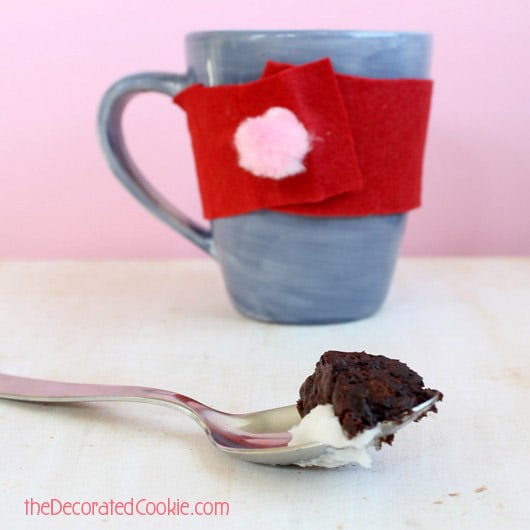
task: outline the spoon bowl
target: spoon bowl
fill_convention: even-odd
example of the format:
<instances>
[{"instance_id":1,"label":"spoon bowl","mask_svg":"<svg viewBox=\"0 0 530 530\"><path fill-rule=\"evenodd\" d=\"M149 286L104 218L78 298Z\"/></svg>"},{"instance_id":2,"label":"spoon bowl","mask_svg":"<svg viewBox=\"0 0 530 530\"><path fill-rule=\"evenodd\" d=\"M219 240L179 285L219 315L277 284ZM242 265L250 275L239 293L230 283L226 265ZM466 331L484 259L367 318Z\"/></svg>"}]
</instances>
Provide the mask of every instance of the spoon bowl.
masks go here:
<instances>
[{"instance_id":1,"label":"spoon bowl","mask_svg":"<svg viewBox=\"0 0 530 530\"><path fill-rule=\"evenodd\" d=\"M108 401L133 401L168 406L175 408L192 418L204 430L212 444L220 450L231 455L250 462L272 465L291 465L311 461L333 449L328 445L316 442L300 445L288 445L292 438L289 429L300 423L301 418L295 405L287 406L244 414L231 414L211 408L187 396L170 391L147 387L135 386L71 383L29 378L5 374L0 374L0 398L19 401L47 403L66 403ZM381 435L371 444L377 447L382 439L393 434L410 423L419 419L435 406L441 395L437 394L430 399L420 404L392 421L381 422Z\"/></svg>"}]
</instances>

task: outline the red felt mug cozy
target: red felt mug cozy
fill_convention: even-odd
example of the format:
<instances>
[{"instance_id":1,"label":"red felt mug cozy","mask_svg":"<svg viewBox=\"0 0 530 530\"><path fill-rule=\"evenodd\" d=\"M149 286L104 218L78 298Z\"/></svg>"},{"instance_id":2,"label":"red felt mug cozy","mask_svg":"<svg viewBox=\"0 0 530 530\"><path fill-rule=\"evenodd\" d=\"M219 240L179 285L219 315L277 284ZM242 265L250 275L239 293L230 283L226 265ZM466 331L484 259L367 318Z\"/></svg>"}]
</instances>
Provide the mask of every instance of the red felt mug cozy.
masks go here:
<instances>
[{"instance_id":1,"label":"red felt mug cozy","mask_svg":"<svg viewBox=\"0 0 530 530\"><path fill-rule=\"evenodd\" d=\"M424 79L376 79L336 74L329 58L298 66L268 62L260 79L246 84L209 87L195 84L176 95L174 101L186 111L200 188L204 217L211 219L241 214L262 209L270 209L286 213L320 216L355 216L406 212L420 205L422 167L433 81Z\"/></svg>"}]
</instances>

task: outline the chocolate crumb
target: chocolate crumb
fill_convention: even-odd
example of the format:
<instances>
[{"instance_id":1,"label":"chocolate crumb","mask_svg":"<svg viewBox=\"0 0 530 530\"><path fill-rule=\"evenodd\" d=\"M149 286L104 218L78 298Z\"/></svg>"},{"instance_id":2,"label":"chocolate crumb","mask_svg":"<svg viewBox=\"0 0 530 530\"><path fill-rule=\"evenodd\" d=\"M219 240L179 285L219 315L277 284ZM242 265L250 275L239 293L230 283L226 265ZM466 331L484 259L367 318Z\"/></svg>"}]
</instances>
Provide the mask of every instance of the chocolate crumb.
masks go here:
<instances>
[{"instance_id":1,"label":"chocolate crumb","mask_svg":"<svg viewBox=\"0 0 530 530\"><path fill-rule=\"evenodd\" d=\"M438 394L438 391L424 387L423 379L405 364L397 360L380 355L375 355L359 352L328 351L322 355L316 366L314 373L307 378L300 388L300 398L296 405L302 418L318 405L331 404L347 436L351 438L366 429L374 427L381 421L394 420L417 405ZM393 435L381 441L391 444ZM431 411L436 412L436 407L432 407Z\"/></svg>"}]
</instances>

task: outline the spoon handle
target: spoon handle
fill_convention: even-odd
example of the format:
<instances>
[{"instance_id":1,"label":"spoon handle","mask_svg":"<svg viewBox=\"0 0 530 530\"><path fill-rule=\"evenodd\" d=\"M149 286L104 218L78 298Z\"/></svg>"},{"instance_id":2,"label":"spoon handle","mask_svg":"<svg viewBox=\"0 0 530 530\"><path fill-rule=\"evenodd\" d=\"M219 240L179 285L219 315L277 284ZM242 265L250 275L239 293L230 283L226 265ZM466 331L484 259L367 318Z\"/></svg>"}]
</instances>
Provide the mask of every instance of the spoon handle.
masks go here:
<instances>
[{"instance_id":1,"label":"spoon handle","mask_svg":"<svg viewBox=\"0 0 530 530\"><path fill-rule=\"evenodd\" d=\"M203 411L210 409L201 403L186 396L165 390L139 386L133 386L61 382L23 377L0 373L0 398L21 401L48 403L66 403L100 401L134 401L175 407L189 416L206 430L206 426L201 416Z\"/></svg>"}]
</instances>

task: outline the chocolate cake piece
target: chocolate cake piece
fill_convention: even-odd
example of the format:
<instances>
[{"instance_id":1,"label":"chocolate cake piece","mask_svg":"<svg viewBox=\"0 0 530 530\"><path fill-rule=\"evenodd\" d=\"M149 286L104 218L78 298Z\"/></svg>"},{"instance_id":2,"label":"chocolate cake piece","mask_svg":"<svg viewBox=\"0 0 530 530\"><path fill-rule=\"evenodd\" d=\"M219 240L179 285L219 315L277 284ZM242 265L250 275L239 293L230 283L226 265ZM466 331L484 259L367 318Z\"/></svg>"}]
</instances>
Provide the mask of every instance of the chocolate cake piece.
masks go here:
<instances>
[{"instance_id":1,"label":"chocolate cake piece","mask_svg":"<svg viewBox=\"0 0 530 530\"><path fill-rule=\"evenodd\" d=\"M441 393L435 390L424 388L423 379L406 365L398 360L390 359L381 355L372 355L365 352L351 352L329 351L322 355L316 366L315 372L305 380L300 389L300 398L296 405L302 418L318 405L332 404L335 414L338 418L346 436L350 438L365 430L376 426L378 422L397 419L400 415L436 395ZM391 443L393 436L383 441ZM437 412L434 406L431 411Z\"/></svg>"}]
</instances>

